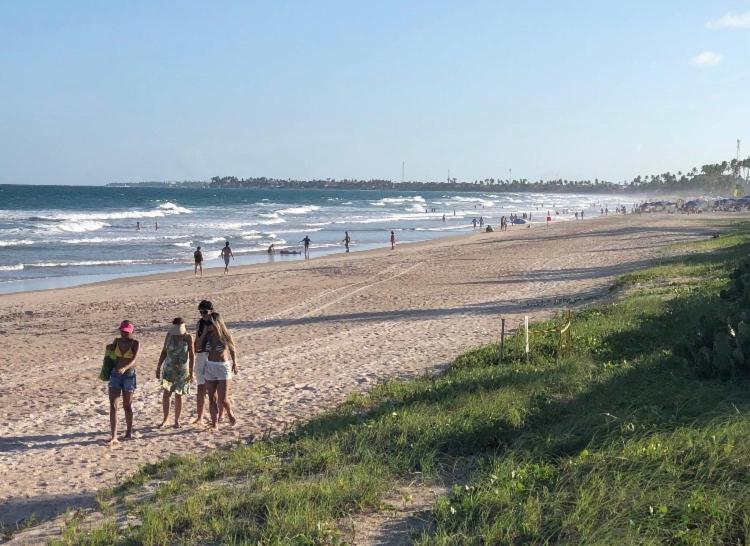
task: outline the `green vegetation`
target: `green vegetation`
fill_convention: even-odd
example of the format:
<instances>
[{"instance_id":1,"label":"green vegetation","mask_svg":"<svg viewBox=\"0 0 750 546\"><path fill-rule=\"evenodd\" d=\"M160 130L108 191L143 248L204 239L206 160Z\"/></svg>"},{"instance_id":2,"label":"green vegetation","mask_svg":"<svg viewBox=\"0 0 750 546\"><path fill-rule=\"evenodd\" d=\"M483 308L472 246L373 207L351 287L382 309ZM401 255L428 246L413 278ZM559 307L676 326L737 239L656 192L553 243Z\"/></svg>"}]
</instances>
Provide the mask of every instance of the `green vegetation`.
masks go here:
<instances>
[{"instance_id":1,"label":"green vegetation","mask_svg":"<svg viewBox=\"0 0 750 546\"><path fill-rule=\"evenodd\" d=\"M103 497L105 505L124 505L141 522L120 530L110 521L93 530L81 531L74 519L60 543L69 544L181 544L333 544L341 542L340 526L348 514L379 509L383 493L396 483L445 481L453 485L451 493L436 503L429 528L413 540L421 545L524 543L616 544L746 544L750 538L750 484L746 478L750 462L750 396L744 376L733 374L730 380L703 377L687 350L705 315L737 316L740 300L718 296L732 282L731 274L750 249L750 226L735 225L733 233L695 245L693 253L621 278L615 302L574 314L572 354L558 359L555 333L534 334L530 363L516 352L514 340L508 341L502 366L497 364L498 346L487 346L462 355L444 375L405 382L388 382L366 395L351 396L337 411L317 418L288 435L198 457L176 457L146 468ZM127 496L152 480L164 480L150 502L128 503ZM544 323L533 326L538 332L552 326Z\"/></svg>"},{"instance_id":2,"label":"green vegetation","mask_svg":"<svg viewBox=\"0 0 750 546\"><path fill-rule=\"evenodd\" d=\"M211 178L210 187L233 188L247 187L260 188L303 188L425 191L447 191L535 192L539 191L563 193L567 192L612 193L631 191L638 192L656 192L707 193L726 196L747 193L750 173L750 157L743 160L734 159L714 164L709 164L685 172L679 171L675 174L670 172L643 176L639 175L631 180L617 182L595 179L575 180L561 179L535 180L493 177L468 181L459 181L455 178L450 178L445 181L417 181L397 182L381 179L360 180L356 179L322 179L300 180L259 177L239 178L235 176L215 176Z\"/></svg>"}]
</instances>

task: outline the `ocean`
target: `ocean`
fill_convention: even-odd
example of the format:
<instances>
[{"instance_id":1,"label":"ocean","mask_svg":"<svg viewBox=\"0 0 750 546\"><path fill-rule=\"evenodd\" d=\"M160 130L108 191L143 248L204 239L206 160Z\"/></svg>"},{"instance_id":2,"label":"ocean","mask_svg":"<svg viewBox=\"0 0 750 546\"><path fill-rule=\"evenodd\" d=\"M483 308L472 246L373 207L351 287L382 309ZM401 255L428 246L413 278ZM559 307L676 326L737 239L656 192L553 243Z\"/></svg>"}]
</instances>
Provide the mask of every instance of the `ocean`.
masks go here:
<instances>
[{"instance_id":1,"label":"ocean","mask_svg":"<svg viewBox=\"0 0 750 546\"><path fill-rule=\"evenodd\" d=\"M284 260L301 260L301 255L270 255L265 251L272 242L277 250L301 249L300 240L307 234L311 239L311 257L343 251L344 231L350 232L352 251L388 246L390 231L395 230L398 242L411 242L473 231L472 219L483 217L485 225L496 227L502 214L531 212L533 223L544 223L547 210L552 211L554 221L570 221L575 211L585 211L585 219L598 217L600 208L632 203L633 197L595 194L411 192L356 190L234 189L0 185L0 293L55 288L127 276L192 269L193 251L201 245L205 259L204 267L220 266L219 252L228 240L236 258L235 265Z\"/></svg>"}]
</instances>

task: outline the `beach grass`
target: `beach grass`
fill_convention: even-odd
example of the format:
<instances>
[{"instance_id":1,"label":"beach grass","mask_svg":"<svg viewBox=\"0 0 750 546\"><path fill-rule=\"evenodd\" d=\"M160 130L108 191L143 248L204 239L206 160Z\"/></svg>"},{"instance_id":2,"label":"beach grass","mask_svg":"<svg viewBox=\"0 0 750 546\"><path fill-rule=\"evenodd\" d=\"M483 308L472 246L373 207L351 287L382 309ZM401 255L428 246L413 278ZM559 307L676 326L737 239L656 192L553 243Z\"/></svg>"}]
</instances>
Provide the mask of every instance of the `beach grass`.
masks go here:
<instances>
[{"instance_id":1,"label":"beach grass","mask_svg":"<svg viewBox=\"0 0 750 546\"><path fill-rule=\"evenodd\" d=\"M440 376L384 383L366 394L352 395L336 410L310 420L292 432L200 456L174 457L143 468L120 486L99 496L110 513L116 506L128 513L132 523L120 526L109 520L91 529L72 519L57 544L336 544L345 539L341 523L352 514L383 509L382 496L398 483L449 483L450 489L428 513L429 524L411 539L418 544L746 544L750 535L750 397L746 379L701 380L683 349L703 316L728 314L736 304L718 297L734 265L750 251L750 227L737 223L721 237L696 243L685 256L667 258L650 268L621 277L612 302L574 313L572 330L573 350L559 356L557 333L541 331L558 328L560 320L533 324L529 361L513 338L507 339L502 366L497 344L464 353ZM157 483L153 496L141 502L128 501L146 484Z\"/></svg>"}]
</instances>

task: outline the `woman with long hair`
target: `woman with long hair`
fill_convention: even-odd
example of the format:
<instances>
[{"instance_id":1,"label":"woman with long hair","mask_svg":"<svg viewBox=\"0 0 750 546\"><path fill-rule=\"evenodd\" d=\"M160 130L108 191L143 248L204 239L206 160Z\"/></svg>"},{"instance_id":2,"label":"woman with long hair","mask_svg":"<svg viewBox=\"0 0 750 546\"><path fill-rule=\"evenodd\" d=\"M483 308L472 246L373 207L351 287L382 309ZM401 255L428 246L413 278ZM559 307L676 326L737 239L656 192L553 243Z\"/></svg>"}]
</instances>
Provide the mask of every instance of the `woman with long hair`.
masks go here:
<instances>
[{"instance_id":1,"label":"woman with long hair","mask_svg":"<svg viewBox=\"0 0 750 546\"><path fill-rule=\"evenodd\" d=\"M213 312L208 315L202 339L199 343L205 350L208 356L204 373L208 396L212 430L218 430L219 408L223 407L232 426L237 422L232 410L230 398L231 383L233 376L238 373L236 358L235 345L222 317L219 313Z\"/></svg>"},{"instance_id":2,"label":"woman with long hair","mask_svg":"<svg viewBox=\"0 0 750 546\"><path fill-rule=\"evenodd\" d=\"M170 402L171 394L175 393L175 410L174 427L179 429L182 406L182 396L188 394L190 385L194 378L194 349L192 336L187 333L186 326L182 318L175 318L166 336L156 369L156 378L161 380L162 390L163 421L158 428L164 427L169 417Z\"/></svg>"},{"instance_id":3,"label":"woman with long hair","mask_svg":"<svg viewBox=\"0 0 750 546\"><path fill-rule=\"evenodd\" d=\"M136 380L135 363L139 348L139 342L132 337L134 326L132 322L125 320L119 326L120 337L114 340L114 352L115 363L110 374L108 386L109 401L110 433L109 445L112 446L118 443L117 432L118 425L117 400L122 396L126 425L126 433L123 439L132 439L133 423L132 400L136 387Z\"/></svg>"}]
</instances>

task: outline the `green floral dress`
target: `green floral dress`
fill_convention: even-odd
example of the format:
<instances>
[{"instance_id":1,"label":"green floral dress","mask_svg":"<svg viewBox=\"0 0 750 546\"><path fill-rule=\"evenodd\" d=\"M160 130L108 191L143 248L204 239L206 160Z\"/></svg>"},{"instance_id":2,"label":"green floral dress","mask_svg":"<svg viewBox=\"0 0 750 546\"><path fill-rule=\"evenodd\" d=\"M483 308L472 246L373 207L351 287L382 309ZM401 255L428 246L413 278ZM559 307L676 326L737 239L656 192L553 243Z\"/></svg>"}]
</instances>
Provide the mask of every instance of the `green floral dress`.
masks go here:
<instances>
[{"instance_id":1,"label":"green floral dress","mask_svg":"<svg viewBox=\"0 0 750 546\"><path fill-rule=\"evenodd\" d=\"M170 336L165 342L166 357L162 365L162 375L161 384L164 389L177 394L184 395L189 394L189 372L188 368L189 352L189 346L190 340L189 336Z\"/></svg>"}]
</instances>

